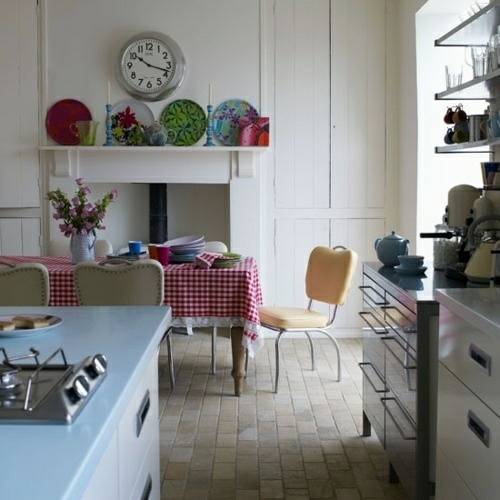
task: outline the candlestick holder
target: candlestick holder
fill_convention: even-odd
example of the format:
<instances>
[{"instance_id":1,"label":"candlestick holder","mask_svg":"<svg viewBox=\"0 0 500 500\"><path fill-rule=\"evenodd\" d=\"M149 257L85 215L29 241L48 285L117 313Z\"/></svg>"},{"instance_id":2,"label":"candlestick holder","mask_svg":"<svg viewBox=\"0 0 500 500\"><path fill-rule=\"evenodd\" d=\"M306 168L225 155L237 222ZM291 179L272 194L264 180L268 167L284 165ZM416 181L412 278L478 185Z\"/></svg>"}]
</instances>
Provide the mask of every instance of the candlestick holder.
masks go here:
<instances>
[{"instance_id":1,"label":"candlestick holder","mask_svg":"<svg viewBox=\"0 0 500 500\"><path fill-rule=\"evenodd\" d=\"M208 106L207 104L207 119L206 140L204 146L215 146L214 142L213 141L213 125L212 114L213 106L209 104Z\"/></svg>"},{"instance_id":2,"label":"candlestick holder","mask_svg":"<svg viewBox=\"0 0 500 500\"><path fill-rule=\"evenodd\" d=\"M112 105L110 104L106 104L106 142L102 145L105 146L113 146L115 145L112 139L112 124L111 113Z\"/></svg>"}]
</instances>

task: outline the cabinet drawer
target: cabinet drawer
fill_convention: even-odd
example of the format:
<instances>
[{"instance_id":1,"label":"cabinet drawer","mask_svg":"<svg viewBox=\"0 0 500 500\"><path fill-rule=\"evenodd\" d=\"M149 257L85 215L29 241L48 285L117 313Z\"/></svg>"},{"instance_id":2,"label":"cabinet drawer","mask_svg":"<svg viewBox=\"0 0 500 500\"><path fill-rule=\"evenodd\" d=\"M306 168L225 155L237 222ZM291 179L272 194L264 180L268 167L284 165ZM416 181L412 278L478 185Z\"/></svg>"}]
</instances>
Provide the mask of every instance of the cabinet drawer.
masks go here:
<instances>
[{"instance_id":1,"label":"cabinet drawer","mask_svg":"<svg viewBox=\"0 0 500 500\"><path fill-rule=\"evenodd\" d=\"M486 406L441 363L439 369L439 383L438 424L437 428L438 446L444 454L451 465L463 479L475 496L482 499L497 499L500 486L500 476L498 472L498 464L500 460L500 418Z\"/></svg>"},{"instance_id":2,"label":"cabinet drawer","mask_svg":"<svg viewBox=\"0 0 500 500\"><path fill-rule=\"evenodd\" d=\"M141 468L138 474L135 486L129 497L129 500L160 500L160 494L159 465L159 443L157 439L151 443Z\"/></svg>"},{"instance_id":3,"label":"cabinet drawer","mask_svg":"<svg viewBox=\"0 0 500 500\"><path fill-rule=\"evenodd\" d=\"M118 432L119 440L120 498L127 498L135 485L142 465L152 441L159 438L157 382L157 359L154 355L139 384L119 426Z\"/></svg>"},{"instance_id":4,"label":"cabinet drawer","mask_svg":"<svg viewBox=\"0 0 500 500\"><path fill-rule=\"evenodd\" d=\"M381 338L386 346L386 380L393 394L403 406L405 411L416 421L417 365L416 354L411 347L395 334L391 336Z\"/></svg>"},{"instance_id":5,"label":"cabinet drawer","mask_svg":"<svg viewBox=\"0 0 500 500\"><path fill-rule=\"evenodd\" d=\"M446 457L438 447L436 453L436 467L437 471L436 492L435 499L475 500L476 499L455 469L452 466Z\"/></svg>"},{"instance_id":6,"label":"cabinet drawer","mask_svg":"<svg viewBox=\"0 0 500 500\"><path fill-rule=\"evenodd\" d=\"M496 413L500 416L500 393L498 389L500 384L500 343L441 306L440 312L439 355L439 360Z\"/></svg>"}]
</instances>

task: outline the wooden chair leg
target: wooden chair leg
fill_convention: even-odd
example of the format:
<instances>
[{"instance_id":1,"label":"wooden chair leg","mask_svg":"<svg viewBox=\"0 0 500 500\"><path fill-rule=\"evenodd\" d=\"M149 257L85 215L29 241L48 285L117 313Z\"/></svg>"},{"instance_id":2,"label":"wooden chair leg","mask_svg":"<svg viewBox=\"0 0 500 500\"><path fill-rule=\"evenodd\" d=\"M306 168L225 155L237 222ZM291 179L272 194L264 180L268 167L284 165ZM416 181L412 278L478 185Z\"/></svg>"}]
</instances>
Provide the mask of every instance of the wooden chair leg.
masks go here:
<instances>
[{"instance_id":1,"label":"wooden chair leg","mask_svg":"<svg viewBox=\"0 0 500 500\"><path fill-rule=\"evenodd\" d=\"M211 347L211 357L212 355L211 364L211 373L215 375L216 373L216 354L217 332L217 326L213 326L212 332Z\"/></svg>"},{"instance_id":2,"label":"wooden chair leg","mask_svg":"<svg viewBox=\"0 0 500 500\"><path fill-rule=\"evenodd\" d=\"M167 332L166 336L167 344L167 357L169 369L170 385L172 390L175 386L175 375L173 361L172 338L172 329L171 329Z\"/></svg>"}]
</instances>

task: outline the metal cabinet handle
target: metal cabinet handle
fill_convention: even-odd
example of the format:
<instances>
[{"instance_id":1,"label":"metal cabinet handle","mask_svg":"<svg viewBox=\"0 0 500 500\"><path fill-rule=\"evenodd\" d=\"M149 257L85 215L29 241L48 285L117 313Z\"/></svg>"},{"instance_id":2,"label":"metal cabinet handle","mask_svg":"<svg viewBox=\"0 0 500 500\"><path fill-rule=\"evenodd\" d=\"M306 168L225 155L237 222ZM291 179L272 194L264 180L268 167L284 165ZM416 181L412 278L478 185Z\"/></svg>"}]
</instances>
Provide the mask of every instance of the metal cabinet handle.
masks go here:
<instances>
[{"instance_id":1,"label":"metal cabinet handle","mask_svg":"<svg viewBox=\"0 0 500 500\"><path fill-rule=\"evenodd\" d=\"M490 432L489 428L476 416L470 409L467 414L467 425L471 430L485 446L489 448Z\"/></svg>"},{"instance_id":2,"label":"metal cabinet handle","mask_svg":"<svg viewBox=\"0 0 500 500\"><path fill-rule=\"evenodd\" d=\"M359 362L358 365L362 371L370 385L376 393L386 393L390 391L385 387L385 382L384 378L377 368L370 362ZM370 366L373 370L380 381L384 389L377 389L374 382L371 379L368 373L365 368L365 366Z\"/></svg>"},{"instance_id":3,"label":"metal cabinet handle","mask_svg":"<svg viewBox=\"0 0 500 500\"><path fill-rule=\"evenodd\" d=\"M409 352L409 345L403 345L397 338L393 336L387 337L382 337L382 340L386 342L386 346L387 350L391 353L398 362L405 370L417 368L417 361L415 356ZM390 347L389 341L393 341L403 350L405 355L403 360L399 357L397 353Z\"/></svg>"},{"instance_id":4,"label":"metal cabinet handle","mask_svg":"<svg viewBox=\"0 0 500 500\"><path fill-rule=\"evenodd\" d=\"M381 398L381 401L385 408L388 414L401 436L405 440L416 440L416 426L412 420L407 414L400 404L397 399L393 398ZM387 404L388 401L393 401L401 412L401 414L408 423L414 432L411 436L406 434L400 425Z\"/></svg>"},{"instance_id":5,"label":"metal cabinet handle","mask_svg":"<svg viewBox=\"0 0 500 500\"><path fill-rule=\"evenodd\" d=\"M375 289L371 286L367 285L362 285L358 287L361 292L362 292L363 296L367 298L376 305L381 306L389 304L389 303L382 294L381 294ZM379 297L380 301L375 300L365 291L369 290Z\"/></svg>"},{"instance_id":6,"label":"metal cabinet handle","mask_svg":"<svg viewBox=\"0 0 500 500\"><path fill-rule=\"evenodd\" d=\"M136 437L139 437L146 419L151 405L150 402L150 394L149 389L146 392L136 415Z\"/></svg>"},{"instance_id":7,"label":"metal cabinet handle","mask_svg":"<svg viewBox=\"0 0 500 500\"><path fill-rule=\"evenodd\" d=\"M475 344L471 343L469 347L469 357L487 371L488 375L491 376L491 371L492 357L477 346Z\"/></svg>"},{"instance_id":8,"label":"metal cabinet handle","mask_svg":"<svg viewBox=\"0 0 500 500\"><path fill-rule=\"evenodd\" d=\"M359 315L363 320L371 329L375 334L380 335L387 334L388 332L387 328L385 326L372 312L366 311L361 311L363 312L359 312ZM367 317L371 317L378 325L379 326L375 326L368 321Z\"/></svg>"},{"instance_id":9,"label":"metal cabinet handle","mask_svg":"<svg viewBox=\"0 0 500 500\"><path fill-rule=\"evenodd\" d=\"M395 325L406 333L416 333L417 331L416 324L416 320L409 317L405 314L398 308L394 306L390 305L382 308L388 317L393 321ZM406 321L407 319L407 324L404 325L399 322L390 314L389 310L394 310L398 312Z\"/></svg>"}]
</instances>

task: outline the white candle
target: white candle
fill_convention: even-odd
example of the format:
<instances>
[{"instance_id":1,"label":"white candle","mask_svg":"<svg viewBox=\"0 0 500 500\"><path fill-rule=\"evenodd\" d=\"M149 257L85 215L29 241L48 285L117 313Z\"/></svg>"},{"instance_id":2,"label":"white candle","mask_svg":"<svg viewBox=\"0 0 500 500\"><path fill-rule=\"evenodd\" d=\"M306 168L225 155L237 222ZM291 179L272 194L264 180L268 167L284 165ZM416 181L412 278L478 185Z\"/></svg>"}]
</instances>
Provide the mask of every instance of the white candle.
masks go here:
<instances>
[{"instance_id":1,"label":"white candle","mask_svg":"<svg viewBox=\"0 0 500 500\"><path fill-rule=\"evenodd\" d=\"M110 104L110 83L108 80L107 85L107 104Z\"/></svg>"},{"instance_id":2,"label":"white candle","mask_svg":"<svg viewBox=\"0 0 500 500\"><path fill-rule=\"evenodd\" d=\"M208 87L208 105L211 105L212 97L212 86L211 82L209 82Z\"/></svg>"}]
</instances>

